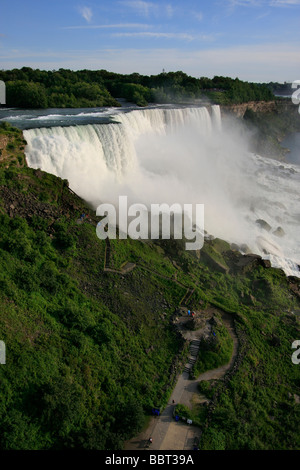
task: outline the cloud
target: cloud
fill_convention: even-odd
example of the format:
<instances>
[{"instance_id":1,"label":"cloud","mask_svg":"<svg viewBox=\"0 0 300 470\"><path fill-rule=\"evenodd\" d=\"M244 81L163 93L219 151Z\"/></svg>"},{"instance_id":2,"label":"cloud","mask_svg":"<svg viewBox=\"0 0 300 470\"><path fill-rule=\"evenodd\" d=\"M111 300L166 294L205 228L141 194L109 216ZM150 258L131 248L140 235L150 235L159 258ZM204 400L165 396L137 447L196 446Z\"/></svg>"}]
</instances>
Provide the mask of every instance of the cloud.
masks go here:
<instances>
[{"instance_id":1,"label":"cloud","mask_svg":"<svg viewBox=\"0 0 300 470\"><path fill-rule=\"evenodd\" d=\"M177 8L171 4L167 4L161 3L157 4L150 2L142 0L119 0L119 4L132 9L136 12L135 13L141 16L148 17L151 15L158 17L167 17L168 19L172 18L175 14Z\"/></svg>"},{"instance_id":2,"label":"cloud","mask_svg":"<svg viewBox=\"0 0 300 470\"><path fill-rule=\"evenodd\" d=\"M8 51L0 55L2 66L7 69L26 66L48 70L57 69L62 67L77 70L88 69L95 70L99 68L119 73L131 73L136 72L147 75L160 73L162 69L169 71L181 70L195 77L221 75L254 82L285 81L292 81L299 78L299 68L300 56L297 45L290 43L248 45L246 46L234 46L226 48L209 48L201 50L187 50L176 48L126 49L74 50L43 52L36 52L28 50Z\"/></svg>"},{"instance_id":3,"label":"cloud","mask_svg":"<svg viewBox=\"0 0 300 470\"><path fill-rule=\"evenodd\" d=\"M296 6L300 5L300 0L226 0L230 7L234 8L239 6L244 7L285 7Z\"/></svg>"},{"instance_id":4,"label":"cloud","mask_svg":"<svg viewBox=\"0 0 300 470\"><path fill-rule=\"evenodd\" d=\"M192 35L188 33L181 33L159 32L119 32L121 33L116 33L112 35L115 37L134 37L155 38L178 39L192 41L197 39L208 40L212 40L212 37L208 35Z\"/></svg>"},{"instance_id":5,"label":"cloud","mask_svg":"<svg viewBox=\"0 0 300 470\"><path fill-rule=\"evenodd\" d=\"M118 24L112 24L92 25L86 25L68 26L61 28L64 29L109 29L130 28L142 28L147 29L151 27L151 25L138 23L122 23Z\"/></svg>"},{"instance_id":6,"label":"cloud","mask_svg":"<svg viewBox=\"0 0 300 470\"><path fill-rule=\"evenodd\" d=\"M201 12L195 12L193 13L194 19L195 17L198 21L202 21L203 19L203 13Z\"/></svg>"},{"instance_id":7,"label":"cloud","mask_svg":"<svg viewBox=\"0 0 300 470\"><path fill-rule=\"evenodd\" d=\"M79 12L84 19L89 23L91 21L93 14L91 8L84 6L83 7L79 7Z\"/></svg>"},{"instance_id":8,"label":"cloud","mask_svg":"<svg viewBox=\"0 0 300 470\"><path fill-rule=\"evenodd\" d=\"M273 0L269 1L269 3L270 6L278 7L282 7L295 6L300 5L300 0Z\"/></svg>"},{"instance_id":9,"label":"cloud","mask_svg":"<svg viewBox=\"0 0 300 470\"><path fill-rule=\"evenodd\" d=\"M172 18L174 14L175 10L172 5L168 4L170 5L166 5L166 14L168 18Z\"/></svg>"},{"instance_id":10,"label":"cloud","mask_svg":"<svg viewBox=\"0 0 300 470\"><path fill-rule=\"evenodd\" d=\"M264 1L256 0L227 0L227 3L229 3L229 6L233 8L235 7L242 6L248 7L249 5L250 7L257 6L261 6L266 3Z\"/></svg>"},{"instance_id":11,"label":"cloud","mask_svg":"<svg viewBox=\"0 0 300 470\"><path fill-rule=\"evenodd\" d=\"M149 15L150 10L151 10L157 7L155 4L141 0L125 0L118 3L124 4L123 5L133 9L140 15L143 16L148 17Z\"/></svg>"},{"instance_id":12,"label":"cloud","mask_svg":"<svg viewBox=\"0 0 300 470\"><path fill-rule=\"evenodd\" d=\"M270 11L266 11L266 12L259 14L256 18L256 20L260 20L270 15Z\"/></svg>"}]
</instances>

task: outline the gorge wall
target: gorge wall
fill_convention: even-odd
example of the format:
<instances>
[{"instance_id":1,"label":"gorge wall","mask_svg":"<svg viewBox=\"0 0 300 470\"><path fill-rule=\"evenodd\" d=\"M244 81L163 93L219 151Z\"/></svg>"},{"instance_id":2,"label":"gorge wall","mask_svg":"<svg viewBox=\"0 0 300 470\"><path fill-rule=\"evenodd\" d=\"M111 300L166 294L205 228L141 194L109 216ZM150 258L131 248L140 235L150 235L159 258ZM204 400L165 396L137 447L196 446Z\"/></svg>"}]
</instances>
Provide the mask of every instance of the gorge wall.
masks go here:
<instances>
[{"instance_id":1,"label":"gorge wall","mask_svg":"<svg viewBox=\"0 0 300 470\"><path fill-rule=\"evenodd\" d=\"M228 118L234 121L235 126L241 125L245 131L249 134L248 139L250 143L250 150L263 156L274 158L281 161L285 161L290 149L284 148L281 144L286 137L294 133L300 132L300 117L297 106L289 99L281 99L268 102L261 101L257 102L251 102L233 105L220 106L222 118Z\"/></svg>"},{"instance_id":2,"label":"gorge wall","mask_svg":"<svg viewBox=\"0 0 300 470\"><path fill-rule=\"evenodd\" d=\"M278 105L276 101L268 101L270 102L262 101L253 101L245 103L230 105L221 105L221 112L224 114L233 114L237 117L241 118L244 117L245 112L249 109L254 112L265 113L269 113L276 112Z\"/></svg>"}]
</instances>

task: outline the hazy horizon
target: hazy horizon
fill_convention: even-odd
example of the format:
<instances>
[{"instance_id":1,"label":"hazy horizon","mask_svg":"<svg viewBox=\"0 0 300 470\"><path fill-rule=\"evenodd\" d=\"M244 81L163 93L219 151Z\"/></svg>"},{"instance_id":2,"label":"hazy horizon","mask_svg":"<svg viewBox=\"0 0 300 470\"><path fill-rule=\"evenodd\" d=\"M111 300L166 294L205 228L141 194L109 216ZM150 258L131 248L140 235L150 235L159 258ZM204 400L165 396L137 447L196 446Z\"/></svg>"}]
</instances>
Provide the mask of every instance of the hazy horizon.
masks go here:
<instances>
[{"instance_id":1,"label":"hazy horizon","mask_svg":"<svg viewBox=\"0 0 300 470\"><path fill-rule=\"evenodd\" d=\"M74 0L39 2L35 0L2 0L0 24L0 68L7 70L24 66L45 70L56 70L63 68L74 70L88 69L93 70L104 69L118 73L139 73L145 75L155 75L161 73L164 68L165 72L182 70L190 76L212 78L217 75L230 77L252 82L291 82L299 78L300 53L297 45L299 38L300 0L236 0L200 1L192 0L181 1L105 0L101 1L87 0L80 3Z\"/></svg>"}]
</instances>

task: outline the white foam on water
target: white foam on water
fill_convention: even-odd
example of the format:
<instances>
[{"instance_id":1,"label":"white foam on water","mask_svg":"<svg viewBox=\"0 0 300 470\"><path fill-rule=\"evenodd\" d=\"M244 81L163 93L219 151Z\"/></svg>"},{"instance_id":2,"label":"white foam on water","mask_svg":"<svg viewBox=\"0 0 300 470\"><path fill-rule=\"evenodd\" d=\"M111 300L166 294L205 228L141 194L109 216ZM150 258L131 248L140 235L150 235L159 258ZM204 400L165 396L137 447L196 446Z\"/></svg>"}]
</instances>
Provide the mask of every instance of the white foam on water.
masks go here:
<instances>
[{"instance_id":1,"label":"white foam on water","mask_svg":"<svg viewBox=\"0 0 300 470\"><path fill-rule=\"evenodd\" d=\"M300 276L298 265L300 261L299 227L300 221L300 168L295 165L282 164L274 160L249 153L245 136L236 126L222 120L219 105L208 108L200 107L159 109L155 108L116 113L113 118L117 123L31 129L23 132L27 142L26 155L29 166L43 170L69 180L70 186L73 190L96 207L102 202L118 203L119 195L127 195L130 203L142 203L149 205L155 203L205 204L205 229L213 235L238 244L247 244L251 251L269 259L273 266L281 267L287 275ZM270 232L266 231L257 222L261 218L270 225Z\"/></svg>"}]
</instances>

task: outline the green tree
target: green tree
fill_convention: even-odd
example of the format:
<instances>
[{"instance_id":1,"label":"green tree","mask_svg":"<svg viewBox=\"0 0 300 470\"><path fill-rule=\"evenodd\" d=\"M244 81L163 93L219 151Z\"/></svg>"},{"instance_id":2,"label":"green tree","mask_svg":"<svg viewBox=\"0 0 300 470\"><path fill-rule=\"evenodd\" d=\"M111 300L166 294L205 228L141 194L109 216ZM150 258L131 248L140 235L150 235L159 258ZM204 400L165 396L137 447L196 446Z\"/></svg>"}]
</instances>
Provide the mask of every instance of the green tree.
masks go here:
<instances>
[{"instance_id":1,"label":"green tree","mask_svg":"<svg viewBox=\"0 0 300 470\"><path fill-rule=\"evenodd\" d=\"M14 82L10 81L6 83L7 103L10 106L16 107L35 108L46 108L48 104L46 92L44 86L37 83L22 81L23 80L18 80Z\"/></svg>"}]
</instances>

